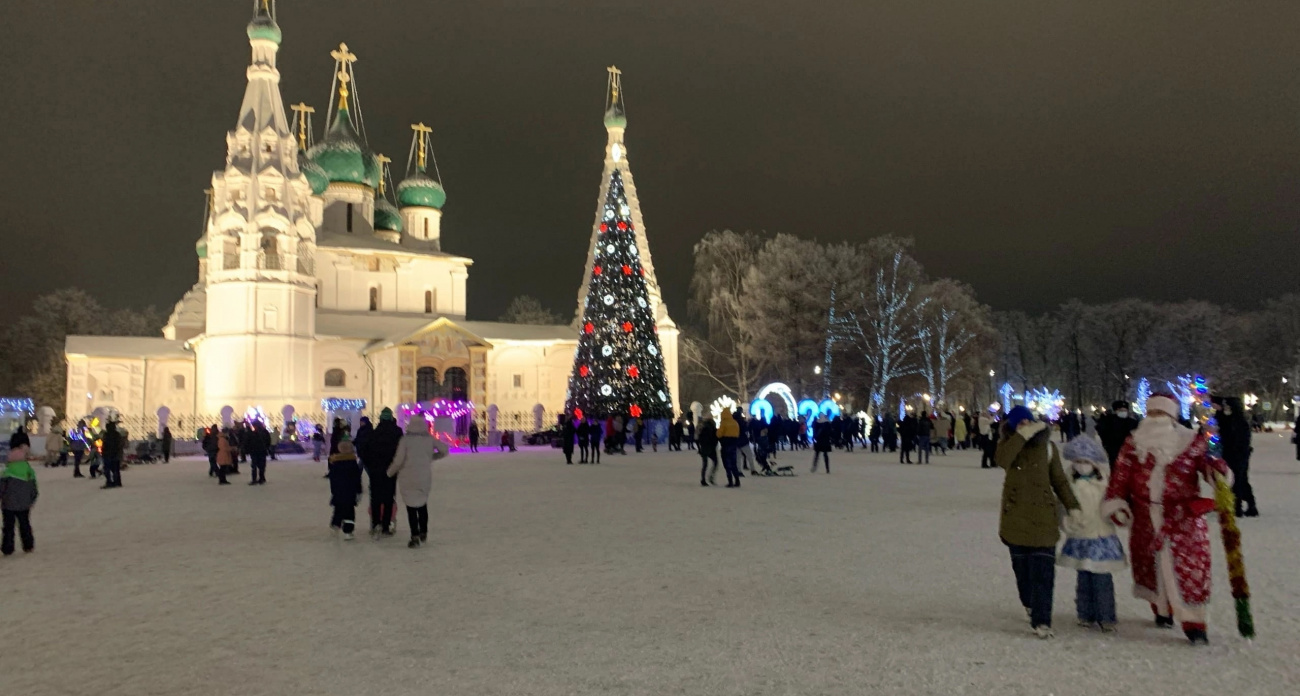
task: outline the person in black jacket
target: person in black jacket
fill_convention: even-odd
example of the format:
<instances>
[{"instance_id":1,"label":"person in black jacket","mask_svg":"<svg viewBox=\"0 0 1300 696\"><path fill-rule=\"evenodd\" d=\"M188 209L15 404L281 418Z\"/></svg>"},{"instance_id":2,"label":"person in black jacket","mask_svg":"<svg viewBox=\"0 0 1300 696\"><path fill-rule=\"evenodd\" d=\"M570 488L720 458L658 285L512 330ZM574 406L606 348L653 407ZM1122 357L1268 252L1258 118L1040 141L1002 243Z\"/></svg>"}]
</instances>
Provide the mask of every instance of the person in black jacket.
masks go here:
<instances>
[{"instance_id":1,"label":"person in black jacket","mask_svg":"<svg viewBox=\"0 0 1300 696\"><path fill-rule=\"evenodd\" d=\"M1235 514L1239 517L1255 517L1259 515L1252 487L1249 481L1249 461L1253 449L1251 445L1252 428L1244 416L1242 401L1236 397L1227 397L1220 399L1214 399L1216 408L1215 418L1218 425L1223 459L1232 471L1233 477L1232 487L1236 506Z\"/></svg>"},{"instance_id":2,"label":"person in black jacket","mask_svg":"<svg viewBox=\"0 0 1300 696\"><path fill-rule=\"evenodd\" d=\"M395 533L395 510L396 480L388 476L387 471L394 458L403 433L395 420L391 409L386 408L381 411L379 426L370 429L365 438L361 439L361 428L358 429L358 448L363 441L366 449L358 451L370 482L370 497L371 535L391 536Z\"/></svg>"},{"instance_id":3,"label":"person in black jacket","mask_svg":"<svg viewBox=\"0 0 1300 696\"><path fill-rule=\"evenodd\" d=\"M1139 420L1131 415L1127 401L1119 400L1112 403L1112 411L1102 416L1096 420L1096 431L1108 456L1112 469L1120 451L1132 432L1139 425Z\"/></svg>"},{"instance_id":4,"label":"person in black jacket","mask_svg":"<svg viewBox=\"0 0 1300 696\"><path fill-rule=\"evenodd\" d=\"M702 420L698 433L697 444L702 463L701 474L701 486L707 486L714 484L717 470L719 463L717 453L718 440L716 428L711 417L706 415ZM712 472L709 471L709 463L712 459Z\"/></svg>"},{"instance_id":5,"label":"person in black jacket","mask_svg":"<svg viewBox=\"0 0 1300 696\"><path fill-rule=\"evenodd\" d=\"M737 455L740 462L739 466L737 467L739 476L743 477L745 475L740 471L746 471L750 469L749 463L752 456L752 450L750 446L750 431L745 417L741 409L738 406L731 415L736 420L739 430L739 434L737 444Z\"/></svg>"},{"instance_id":6,"label":"person in black jacket","mask_svg":"<svg viewBox=\"0 0 1300 696\"><path fill-rule=\"evenodd\" d=\"M124 439L118 431L116 422L109 421L103 434L101 444L103 464L103 471L105 482L103 489L121 487L121 461L125 446Z\"/></svg>"},{"instance_id":7,"label":"person in black jacket","mask_svg":"<svg viewBox=\"0 0 1300 696\"><path fill-rule=\"evenodd\" d=\"M590 426L587 419L583 418L579 419L575 429L580 455L580 463L586 464L588 461L590 446Z\"/></svg>"},{"instance_id":8,"label":"person in black jacket","mask_svg":"<svg viewBox=\"0 0 1300 696\"><path fill-rule=\"evenodd\" d=\"M162 455L164 459L164 463L169 463L173 447L174 441L173 435L169 427L164 427L161 440Z\"/></svg>"},{"instance_id":9,"label":"person in black jacket","mask_svg":"<svg viewBox=\"0 0 1300 696\"><path fill-rule=\"evenodd\" d=\"M911 453L916 444L918 432L918 418L909 412L903 419L899 428L899 434L901 442L900 455L900 463L906 463L911 464Z\"/></svg>"},{"instance_id":10,"label":"person in black jacket","mask_svg":"<svg viewBox=\"0 0 1300 696\"><path fill-rule=\"evenodd\" d=\"M270 448L270 436L263 423L259 420L252 423L248 430L245 440L250 463L251 480L249 485L260 485L265 484L266 461Z\"/></svg>"},{"instance_id":11,"label":"person in black jacket","mask_svg":"<svg viewBox=\"0 0 1300 696\"><path fill-rule=\"evenodd\" d=\"M207 456L210 464L209 473L209 477L218 477L218 471L217 459L218 449L218 439L220 436L220 430L218 425L214 424L210 428L205 430L202 445L202 449Z\"/></svg>"},{"instance_id":12,"label":"person in black jacket","mask_svg":"<svg viewBox=\"0 0 1300 696\"><path fill-rule=\"evenodd\" d=\"M815 473L819 454L823 459L826 473L829 473L829 454L832 449L837 425L828 420L826 416L822 414L814 424L813 429L813 445L814 453L811 472Z\"/></svg>"},{"instance_id":13,"label":"person in black jacket","mask_svg":"<svg viewBox=\"0 0 1300 696\"><path fill-rule=\"evenodd\" d=\"M882 435L882 444L883 450L890 452L897 452L898 444L898 425L891 414L885 413L881 421Z\"/></svg>"},{"instance_id":14,"label":"person in black jacket","mask_svg":"<svg viewBox=\"0 0 1300 696\"><path fill-rule=\"evenodd\" d=\"M574 452L574 448L576 436L576 429L569 414L562 414L559 416L560 422L560 431L561 447L568 465L573 465L572 456Z\"/></svg>"},{"instance_id":15,"label":"person in black jacket","mask_svg":"<svg viewBox=\"0 0 1300 696\"><path fill-rule=\"evenodd\" d=\"M588 463L595 464L600 463L601 453L601 442L604 432L603 423L599 420L592 420L588 417L583 420L588 427L588 432L590 444L590 455Z\"/></svg>"},{"instance_id":16,"label":"person in black jacket","mask_svg":"<svg viewBox=\"0 0 1300 696\"><path fill-rule=\"evenodd\" d=\"M476 421L471 420L469 427L469 435L470 452L478 452L478 446L480 438L480 431Z\"/></svg>"},{"instance_id":17,"label":"person in black jacket","mask_svg":"<svg viewBox=\"0 0 1300 696\"><path fill-rule=\"evenodd\" d=\"M344 540L352 540L355 526L355 508L360 499L362 484L361 469L357 462L351 441L341 441L337 452L329 457L329 474L331 497L331 505L333 509L330 526L334 532L342 532Z\"/></svg>"}]
</instances>

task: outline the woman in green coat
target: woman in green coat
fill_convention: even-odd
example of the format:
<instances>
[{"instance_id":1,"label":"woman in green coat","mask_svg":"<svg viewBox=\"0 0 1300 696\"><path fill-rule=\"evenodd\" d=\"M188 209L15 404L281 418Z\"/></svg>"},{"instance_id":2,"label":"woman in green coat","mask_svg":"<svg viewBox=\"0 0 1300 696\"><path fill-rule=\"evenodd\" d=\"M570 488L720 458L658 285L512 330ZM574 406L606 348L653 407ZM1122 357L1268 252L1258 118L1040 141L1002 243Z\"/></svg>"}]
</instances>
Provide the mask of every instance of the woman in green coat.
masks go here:
<instances>
[{"instance_id":1,"label":"woman in green coat","mask_svg":"<svg viewBox=\"0 0 1300 696\"><path fill-rule=\"evenodd\" d=\"M1022 405L1010 410L1002 426L1003 432L996 451L996 462L1006 473L1002 496L999 535L1009 549L1021 602L1029 616L1033 631L1041 638L1051 638L1052 597L1055 573L1055 546L1059 539L1060 505L1077 515L1080 506L1072 491L1046 424L1036 421L1031 411Z\"/></svg>"}]
</instances>

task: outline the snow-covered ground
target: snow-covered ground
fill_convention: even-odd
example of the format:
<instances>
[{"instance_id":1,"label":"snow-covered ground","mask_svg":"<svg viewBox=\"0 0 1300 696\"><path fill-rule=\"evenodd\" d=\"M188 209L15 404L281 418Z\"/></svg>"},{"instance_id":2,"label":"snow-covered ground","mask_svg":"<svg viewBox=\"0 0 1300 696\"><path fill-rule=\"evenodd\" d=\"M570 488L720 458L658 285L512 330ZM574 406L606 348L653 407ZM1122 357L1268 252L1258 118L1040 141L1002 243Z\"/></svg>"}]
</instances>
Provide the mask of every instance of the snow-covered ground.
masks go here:
<instances>
[{"instance_id":1,"label":"snow-covered ground","mask_svg":"<svg viewBox=\"0 0 1300 696\"><path fill-rule=\"evenodd\" d=\"M858 695L865 694L1248 695L1300 693L1300 464L1286 439L1260 435L1252 474L1264 516L1242 524L1260 638L1251 645L1236 636L1221 547L1216 544L1211 647L1192 649L1179 633L1156 630L1144 605L1130 597L1128 575L1118 578L1121 630L1108 637L1073 625L1073 574L1058 574L1054 641L1030 637L995 523L1001 471L979 470L974 453L937 456L929 467L900 466L887 455L834 453L831 475L810 475L800 453L797 479L745 479L742 490L701 489L692 452L607 457L603 466L565 466L556 450L454 455L436 468L429 546L408 551L403 537L345 542L330 537L324 465L305 460L270 463L267 486L217 486L206 475L206 462L191 460L128 469L122 490L100 491L97 482L70 479L70 470L40 470L42 496L34 515L38 551L0 560L0 694L420 695L558 694Z\"/></svg>"}]
</instances>

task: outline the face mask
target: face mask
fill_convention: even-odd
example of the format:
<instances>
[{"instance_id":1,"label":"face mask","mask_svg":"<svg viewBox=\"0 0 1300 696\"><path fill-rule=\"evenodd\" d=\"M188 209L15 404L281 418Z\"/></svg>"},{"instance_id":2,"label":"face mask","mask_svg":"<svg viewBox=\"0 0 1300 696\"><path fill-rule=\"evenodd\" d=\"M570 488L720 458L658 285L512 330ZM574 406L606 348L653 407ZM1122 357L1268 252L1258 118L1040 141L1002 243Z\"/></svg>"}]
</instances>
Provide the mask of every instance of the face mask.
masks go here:
<instances>
[{"instance_id":1,"label":"face mask","mask_svg":"<svg viewBox=\"0 0 1300 696\"><path fill-rule=\"evenodd\" d=\"M1116 415L1121 418L1127 418L1129 414L1128 410L1122 409L1116 411Z\"/></svg>"}]
</instances>

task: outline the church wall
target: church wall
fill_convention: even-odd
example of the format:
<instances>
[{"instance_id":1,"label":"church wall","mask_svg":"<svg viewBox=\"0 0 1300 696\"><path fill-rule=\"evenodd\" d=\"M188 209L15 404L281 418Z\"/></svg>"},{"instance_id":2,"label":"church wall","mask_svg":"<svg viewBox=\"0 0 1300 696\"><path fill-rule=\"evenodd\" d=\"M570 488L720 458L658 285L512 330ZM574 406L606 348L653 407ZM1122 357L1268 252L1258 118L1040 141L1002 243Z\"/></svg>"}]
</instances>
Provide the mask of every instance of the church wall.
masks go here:
<instances>
[{"instance_id":1,"label":"church wall","mask_svg":"<svg viewBox=\"0 0 1300 696\"><path fill-rule=\"evenodd\" d=\"M368 341L360 340L333 340L318 342L316 349L316 364L312 374L312 382L316 396L312 411L320 410L320 399L327 398L366 399L368 406L374 406L375 395L372 395L370 369L361 353ZM326 387L326 377L329 371L338 369L343 371L346 383L341 387Z\"/></svg>"},{"instance_id":2,"label":"church wall","mask_svg":"<svg viewBox=\"0 0 1300 696\"><path fill-rule=\"evenodd\" d=\"M428 314L463 316L465 311L465 287L467 276L463 263L437 258L401 257L373 254L354 254L327 249L318 250L317 274L320 285L319 307L327 309L364 312L370 310L370 291L372 287L378 290L378 311L417 314L426 314L425 291L433 291L433 308Z\"/></svg>"},{"instance_id":3,"label":"church wall","mask_svg":"<svg viewBox=\"0 0 1300 696\"><path fill-rule=\"evenodd\" d=\"M194 409L195 383L195 365L193 361L180 358L169 359L68 357L68 382L64 413L71 418L78 418L100 408L113 408L124 414L139 415L153 415L161 406L167 406L173 413L192 413Z\"/></svg>"},{"instance_id":4,"label":"church wall","mask_svg":"<svg viewBox=\"0 0 1300 696\"><path fill-rule=\"evenodd\" d=\"M493 341L494 348L487 354L487 403L507 412L531 411L534 406L540 403L548 410L557 411L563 408L567 390L567 383L576 343L560 342L555 343L499 341Z\"/></svg>"}]
</instances>

